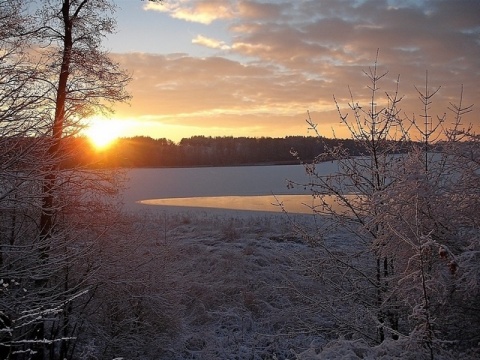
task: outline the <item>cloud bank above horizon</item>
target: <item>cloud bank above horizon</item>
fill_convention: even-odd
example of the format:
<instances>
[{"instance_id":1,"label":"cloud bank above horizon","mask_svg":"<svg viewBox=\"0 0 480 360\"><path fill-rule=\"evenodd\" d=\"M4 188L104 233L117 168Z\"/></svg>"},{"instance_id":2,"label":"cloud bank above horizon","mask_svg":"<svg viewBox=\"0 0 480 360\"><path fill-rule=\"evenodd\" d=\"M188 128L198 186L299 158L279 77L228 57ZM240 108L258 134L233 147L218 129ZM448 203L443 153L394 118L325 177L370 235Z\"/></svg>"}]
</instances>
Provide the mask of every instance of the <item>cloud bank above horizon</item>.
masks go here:
<instances>
[{"instance_id":1,"label":"cloud bank above horizon","mask_svg":"<svg viewBox=\"0 0 480 360\"><path fill-rule=\"evenodd\" d=\"M345 108L350 100L350 90L359 104L368 101L368 80L363 73L373 66L378 51L379 72L388 72L380 85L382 97L386 91L394 91L400 74L399 94L404 96L401 109L410 116L423 110L415 88L425 89L426 72L431 89L441 86L431 110L442 115L452 101L457 100L464 86L464 104L476 103L480 98L480 1L450 0L409 1L405 0L308 0L295 2L278 0L165 0L162 4L144 3L143 10L160 30L153 38L157 48L151 50L139 49L133 43L129 51L114 51L116 60L134 74L129 89L133 97L130 107L121 105L116 109L119 116L137 120L139 133L142 126L150 136L170 138L174 140L194 135L274 136L305 135L309 132L305 120L308 109L324 135L331 136L333 127L339 136L346 134L341 128L333 97ZM480 126L478 116L465 119Z\"/></svg>"}]
</instances>

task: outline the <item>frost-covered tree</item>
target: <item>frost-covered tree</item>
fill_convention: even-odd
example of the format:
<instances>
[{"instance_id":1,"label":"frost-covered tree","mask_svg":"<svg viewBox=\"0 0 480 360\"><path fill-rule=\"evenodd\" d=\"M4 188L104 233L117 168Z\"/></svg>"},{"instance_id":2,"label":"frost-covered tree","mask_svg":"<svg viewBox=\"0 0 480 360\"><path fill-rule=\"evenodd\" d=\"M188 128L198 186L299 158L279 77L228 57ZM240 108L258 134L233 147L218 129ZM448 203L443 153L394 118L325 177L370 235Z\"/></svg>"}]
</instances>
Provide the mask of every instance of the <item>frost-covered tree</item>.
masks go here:
<instances>
[{"instance_id":1,"label":"frost-covered tree","mask_svg":"<svg viewBox=\"0 0 480 360\"><path fill-rule=\"evenodd\" d=\"M424 108L420 119L406 119L419 131L420 140L402 160L397 163L393 185L378 197L377 202L382 209L376 221L387 226L382 238L390 240L383 251L396 255L397 272L391 281L399 285L395 292L409 315L405 328L406 334L415 335L427 348L431 359L438 349L448 344L461 348L470 348L478 343L478 326L472 325L478 323L478 299L478 285L475 284L480 268L473 259L478 259L479 227L480 216L478 215L480 186L480 151L477 137L469 127L462 126L462 116L471 111L473 107L462 105L463 89L458 104L450 103L450 113L436 119L431 116L429 107L433 96L439 89L430 93L427 82L425 89L418 92ZM448 128L443 126L449 115L453 120Z\"/></svg>"},{"instance_id":2,"label":"frost-covered tree","mask_svg":"<svg viewBox=\"0 0 480 360\"><path fill-rule=\"evenodd\" d=\"M112 172L95 172L80 168L65 168L61 166L73 151L68 140L82 128L85 117L97 112L108 111L112 102L126 100L125 85L129 78L100 46L103 36L114 30L114 21L111 15L115 2L104 0L57 0L22 2L6 0L0 3L0 123L1 186L0 191L0 312L0 358L5 359L63 359L76 357L76 342L81 333L85 309L91 298L91 290L94 286L93 268L85 267L85 260L95 249L96 241L108 228L114 218L105 195L115 194L121 180Z\"/></svg>"},{"instance_id":3,"label":"frost-covered tree","mask_svg":"<svg viewBox=\"0 0 480 360\"><path fill-rule=\"evenodd\" d=\"M43 75L38 62L30 57L28 51L30 44L24 34L29 31L23 12L24 8L17 1L5 1L0 4L0 47L1 51L0 72L0 155L1 162L0 175L0 280L2 284L0 296L0 352L1 358L9 359L14 351L27 354L29 350L23 346L27 336L26 329L47 311L55 309L55 304L47 300L43 301L39 299L35 290L36 275L47 271L37 262L39 246L34 240L38 234L35 219L38 215L38 203L41 197L38 187L41 176L41 167L49 163L45 153L46 136L49 126L45 113L47 87L39 80Z\"/></svg>"},{"instance_id":4,"label":"frost-covered tree","mask_svg":"<svg viewBox=\"0 0 480 360\"><path fill-rule=\"evenodd\" d=\"M353 139L363 148L362 156L353 156L341 146L326 149L312 164L306 164L305 168L311 180L307 185L311 188L314 199L312 210L315 214L325 216L315 231L300 229L315 251L316 257L304 265L310 273L324 283L326 297L315 298L314 305L331 315L338 325L338 333L351 338L361 337L375 344L388 339L397 340L407 338L425 349L425 356L432 358L448 345L476 346L478 329L468 324L462 313L476 318L477 301L465 291L469 285L473 294L477 291L478 267L473 259L478 258L479 220L478 216L479 196L478 137L468 128L461 128L462 116L472 108L461 104L449 104L455 122L451 128L445 128L446 117L432 118L429 108L438 89L430 92L428 85L419 94L423 109L419 119L403 115L399 108L400 100L397 89L380 97L379 84L385 73L379 75L377 64L366 73L370 82L370 100L368 105L362 106L351 96L348 113L344 114L336 101L342 123L349 129ZM315 164L332 160L339 168L335 173L326 175L318 173ZM332 227L346 233L348 244L337 244L330 236ZM312 119L307 119L309 125L316 129Z\"/></svg>"},{"instance_id":5,"label":"frost-covered tree","mask_svg":"<svg viewBox=\"0 0 480 360\"><path fill-rule=\"evenodd\" d=\"M398 87L390 94L381 95L379 86L386 73L380 71L376 63L366 74L370 82L370 99L368 104L363 106L358 103L351 91L350 113L343 114L337 102L337 107L342 123L349 129L361 152L360 156L352 156L347 149L340 145L332 148L326 146L324 153L318 155L313 163L304 165L311 180L310 184L302 184L310 187L315 201L312 210L315 214L334 218L326 226L313 234L305 234L310 242L319 252L321 258L312 270L328 284L332 293L339 294L357 314L359 324L353 324L349 318L336 319L346 327L346 331L354 330L363 334L371 340L384 341L386 326L394 332L398 331L398 314L396 300L388 296L390 287L388 279L394 270L393 259L382 251L383 246L380 242L384 229L384 225L375 221L380 211L374 200L381 193L391 186L391 173L394 162L392 155L398 152L406 133L398 116L400 112L398 106L401 99L398 94ZM347 230L350 235L348 250L340 254L325 236L331 232L330 226L337 229ZM339 171L326 175L317 172L315 165L325 161L335 161ZM310 118L306 121L316 131L316 126Z\"/></svg>"}]
</instances>

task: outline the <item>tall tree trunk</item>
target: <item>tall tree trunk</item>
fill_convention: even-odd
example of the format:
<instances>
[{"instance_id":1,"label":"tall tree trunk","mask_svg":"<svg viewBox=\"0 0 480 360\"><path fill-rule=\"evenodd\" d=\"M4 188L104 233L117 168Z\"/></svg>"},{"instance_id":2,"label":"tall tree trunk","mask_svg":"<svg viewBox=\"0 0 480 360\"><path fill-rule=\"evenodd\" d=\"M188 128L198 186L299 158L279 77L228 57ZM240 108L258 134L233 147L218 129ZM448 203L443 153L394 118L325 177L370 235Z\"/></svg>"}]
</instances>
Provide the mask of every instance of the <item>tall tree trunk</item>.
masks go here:
<instances>
[{"instance_id":1,"label":"tall tree trunk","mask_svg":"<svg viewBox=\"0 0 480 360\"><path fill-rule=\"evenodd\" d=\"M65 31L63 47L63 57L60 72L56 97L55 115L52 130L52 141L49 148L48 153L52 162L46 170L43 186L43 193L42 212L40 220L40 238L41 244L46 244L51 236L51 233L54 225L53 221L55 213L54 204L54 197L56 178L56 171L58 168L58 161L60 147L63 135L63 131L65 118L65 106L67 94L67 85L69 77L73 43L72 34L72 21L69 14L70 7L69 0L65 0L62 9ZM41 254L41 258L47 258L48 246Z\"/></svg>"},{"instance_id":2,"label":"tall tree trunk","mask_svg":"<svg viewBox=\"0 0 480 360\"><path fill-rule=\"evenodd\" d=\"M56 181L60 155L60 148L63 136L65 117L65 109L67 94L67 86L69 78L73 44L72 31L72 20L70 16L70 0L64 0L62 7L62 14L65 32L63 40L63 54L57 89L54 120L52 126L52 133L51 142L49 146L48 153L50 163L45 170L45 174L42 192L43 196L40 220L40 231L39 235L40 247L40 260L45 266L48 262L50 245L56 212L55 203ZM40 341L36 349L36 354L32 355L32 360L44 360L48 354L47 345L43 345L41 342L45 337L45 324L41 322L35 326L33 334L34 338ZM41 288L47 286L48 282L48 277L37 279L37 287Z\"/></svg>"}]
</instances>

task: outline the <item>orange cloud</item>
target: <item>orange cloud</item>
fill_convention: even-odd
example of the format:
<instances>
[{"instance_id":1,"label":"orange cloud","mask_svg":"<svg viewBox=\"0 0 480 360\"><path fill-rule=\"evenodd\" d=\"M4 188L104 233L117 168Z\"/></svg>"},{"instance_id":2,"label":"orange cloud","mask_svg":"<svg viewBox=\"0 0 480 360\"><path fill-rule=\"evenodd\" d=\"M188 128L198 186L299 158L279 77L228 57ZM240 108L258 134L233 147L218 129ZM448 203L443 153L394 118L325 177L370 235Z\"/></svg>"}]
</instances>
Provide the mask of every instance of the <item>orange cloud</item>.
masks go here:
<instances>
[{"instance_id":1,"label":"orange cloud","mask_svg":"<svg viewBox=\"0 0 480 360\"><path fill-rule=\"evenodd\" d=\"M134 74L129 89L133 96L131 107L120 107L119 112L153 123L157 121L167 126L180 125L185 132L190 129L229 134L234 131L268 135L272 133L297 133L307 129L304 120L306 110L311 110L317 122L330 134L330 128L339 124L333 101L334 94L342 107L347 109L351 90L357 102L364 103L369 101L368 80L364 74L374 62L376 53L380 49L379 72L389 72L382 82L378 97L385 99L385 93L395 89L395 81L400 73L400 95L404 95L402 114L419 114L422 110L415 87L424 87L426 70L432 87L443 86L433 101L432 115L443 115L451 101L457 101L462 83L465 89L464 104L476 103L480 97L480 51L478 17L480 3L464 0L455 1L455 7L448 2L423 2L412 6L403 1L378 2L346 0L341 2L336 0L289 2L195 0L167 1L158 8L177 18L209 24L216 20L223 20L227 25L229 40L228 45L206 27L203 35L196 35L190 42L203 46L202 51L222 50L222 55L196 57L191 54L129 54L117 55L117 59ZM478 118L472 113L464 117L464 123L472 122L480 126Z\"/></svg>"},{"instance_id":2,"label":"orange cloud","mask_svg":"<svg viewBox=\"0 0 480 360\"><path fill-rule=\"evenodd\" d=\"M182 20L204 24L209 24L216 20L223 19L230 19L234 17L234 8L232 2L219 0L208 0L186 1L176 0L178 1L170 1L162 3L155 3L149 2L145 4L144 9L164 12L168 13L171 17Z\"/></svg>"}]
</instances>

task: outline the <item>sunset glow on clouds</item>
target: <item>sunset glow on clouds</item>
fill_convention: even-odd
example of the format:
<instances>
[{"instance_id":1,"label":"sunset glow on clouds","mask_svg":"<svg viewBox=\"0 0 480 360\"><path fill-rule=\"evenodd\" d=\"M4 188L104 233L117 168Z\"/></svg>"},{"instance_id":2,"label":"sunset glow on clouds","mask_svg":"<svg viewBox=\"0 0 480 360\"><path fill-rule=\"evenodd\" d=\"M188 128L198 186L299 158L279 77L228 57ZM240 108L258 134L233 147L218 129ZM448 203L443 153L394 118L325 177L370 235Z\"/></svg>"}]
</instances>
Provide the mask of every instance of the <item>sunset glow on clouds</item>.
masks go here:
<instances>
[{"instance_id":1,"label":"sunset glow on clouds","mask_svg":"<svg viewBox=\"0 0 480 360\"><path fill-rule=\"evenodd\" d=\"M230 49L230 46L226 45L224 41L221 41L210 38L205 37L201 35L197 35L197 37L193 39L192 38L192 43L202 45L211 48L215 49L228 50Z\"/></svg>"},{"instance_id":2,"label":"sunset glow on clouds","mask_svg":"<svg viewBox=\"0 0 480 360\"><path fill-rule=\"evenodd\" d=\"M378 48L380 71L389 71L381 85L381 93L395 90L395 81L400 74L400 94L404 96L401 109L410 116L423 110L414 86L424 89L426 72L432 89L442 86L431 109L442 115L451 101L456 101L464 84L464 104L480 103L480 2L472 0L389 1L321 0L290 1L230 0L165 0L163 4L141 3L119 0L117 36L104 42L116 58L134 77L128 89L133 97L130 105L117 105L115 117L135 123L126 134L168 138L176 141L194 135L272 136L307 135L309 130L305 120L308 109L323 135L332 136L332 127L340 137L346 135L339 126L333 95L345 108L350 99L349 86L358 103L366 101L368 82L363 72L373 65ZM477 111L464 120L479 123Z\"/></svg>"},{"instance_id":3,"label":"sunset glow on clouds","mask_svg":"<svg viewBox=\"0 0 480 360\"><path fill-rule=\"evenodd\" d=\"M144 8L146 10L154 10L167 13L172 17L177 19L200 23L208 25L209 24L216 20L226 19L230 19L234 17L233 8L235 4L234 2L222 0L195 1L176 0L178 1L169 1L162 3L147 3Z\"/></svg>"}]
</instances>

